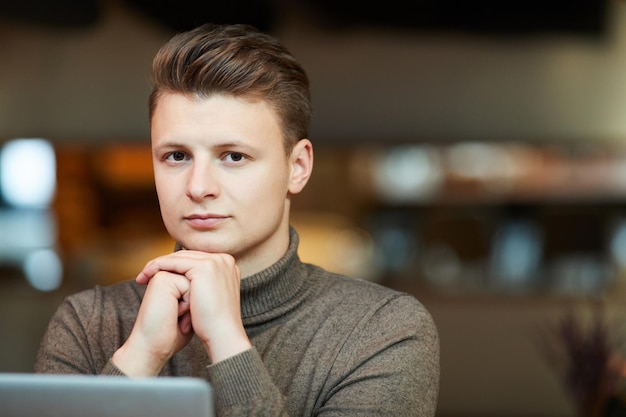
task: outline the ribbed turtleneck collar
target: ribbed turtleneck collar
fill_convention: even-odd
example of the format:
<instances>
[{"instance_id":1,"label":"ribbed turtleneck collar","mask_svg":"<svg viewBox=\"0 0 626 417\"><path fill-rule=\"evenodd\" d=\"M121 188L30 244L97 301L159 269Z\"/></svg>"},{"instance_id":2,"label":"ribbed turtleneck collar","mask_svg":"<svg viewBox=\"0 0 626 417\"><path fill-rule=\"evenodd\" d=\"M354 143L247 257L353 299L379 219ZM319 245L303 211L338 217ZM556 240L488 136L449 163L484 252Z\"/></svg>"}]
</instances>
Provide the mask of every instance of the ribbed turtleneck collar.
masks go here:
<instances>
[{"instance_id":1,"label":"ribbed turtleneck collar","mask_svg":"<svg viewBox=\"0 0 626 417\"><path fill-rule=\"evenodd\" d=\"M274 264L262 271L242 279L240 291L241 295L241 308L244 325L254 325L281 316L298 305L305 295L306 271L298 256L297 251L300 238L294 228L290 227L290 241L286 253Z\"/></svg>"}]
</instances>

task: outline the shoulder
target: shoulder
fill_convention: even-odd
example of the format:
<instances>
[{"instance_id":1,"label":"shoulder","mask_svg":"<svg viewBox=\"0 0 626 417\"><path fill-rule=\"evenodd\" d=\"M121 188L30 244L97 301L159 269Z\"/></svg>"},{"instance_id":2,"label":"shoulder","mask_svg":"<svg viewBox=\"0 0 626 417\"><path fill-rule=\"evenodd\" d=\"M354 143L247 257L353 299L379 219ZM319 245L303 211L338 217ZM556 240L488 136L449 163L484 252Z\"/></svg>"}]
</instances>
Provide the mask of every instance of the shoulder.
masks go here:
<instances>
[{"instance_id":1,"label":"shoulder","mask_svg":"<svg viewBox=\"0 0 626 417\"><path fill-rule=\"evenodd\" d=\"M434 364L438 357L439 336L433 317L427 309L414 295L387 287L377 283L327 272L322 269L310 266L311 275L319 283L317 313L324 318L324 322L329 324L335 337L342 340L343 346L342 350L347 357L354 357L359 352L366 357L385 351L393 346L404 345L410 357L432 358Z\"/></svg>"},{"instance_id":2,"label":"shoulder","mask_svg":"<svg viewBox=\"0 0 626 417\"><path fill-rule=\"evenodd\" d=\"M326 291L330 291L338 297L345 298L356 302L361 301L368 304L375 300L386 300L398 298L406 298L411 303L416 303L416 305L421 305L413 295L387 287L375 282L331 272L315 265L305 264L310 278L318 282Z\"/></svg>"},{"instance_id":3,"label":"shoulder","mask_svg":"<svg viewBox=\"0 0 626 417\"><path fill-rule=\"evenodd\" d=\"M307 265L310 277L318 282L319 291L317 296L327 303L335 305L335 308L350 311L352 315L360 313L364 315L377 316L392 318L420 318L428 324L432 322L432 318L426 308L414 295L387 287L377 283L330 272L313 265Z\"/></svg>"},{"instance_id":4,"label":"shoulder","mask_svg":"<svg viewBox=\"0 0 626 417\"><path fill-rule=\"evenodd\" d=\"M69 307L81 316L90 316L94 314L98 314L105 310L131 309L140 305L146 287L137 284L133 281L124 281L119 283L103 286L97 285L89 289L82 290L67 297L63 304Z\"/></svg>"},{"instance_id":5,"label":"shoulder","mask_svg":"<svg viewBox=\"0 0 626 417\"><path fill-rule=\"evenodd\" d=\"M92 302L97 299L110 300L121 298L120 302L130 298L142 297L145 290L144 286L140 286L133 281L124 281L104 286L96 285L91 288L82 290L68 296L67 300L78 303L85 302L85 301Z\"/></svg>"}]
</instances>

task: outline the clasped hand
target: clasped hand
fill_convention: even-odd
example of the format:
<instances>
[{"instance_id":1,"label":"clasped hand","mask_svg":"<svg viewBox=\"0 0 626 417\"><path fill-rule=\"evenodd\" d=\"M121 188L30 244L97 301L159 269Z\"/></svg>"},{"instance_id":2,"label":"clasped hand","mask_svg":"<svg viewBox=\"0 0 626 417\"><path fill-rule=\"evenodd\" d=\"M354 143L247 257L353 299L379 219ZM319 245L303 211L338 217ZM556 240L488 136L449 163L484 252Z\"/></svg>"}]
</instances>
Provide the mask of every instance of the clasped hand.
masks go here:
<instances>
[{"instance_id":1,"label":"clasped hand","mask_svg":"<svg viewBox=\"0 0 626 417\"><path fill-rule=\"evenodd\" d=\"M157 375L166 362L189 342L194 333L200 338L213 364L251 347L242 323L240 305L240 272L233 257L227 254L218 254L187 250L182 250L150 260L136 278L136 283L148 285L130 336L124 344L113 356L114 363L125 373L131 375Z\"/></svg>"}]
</instances>

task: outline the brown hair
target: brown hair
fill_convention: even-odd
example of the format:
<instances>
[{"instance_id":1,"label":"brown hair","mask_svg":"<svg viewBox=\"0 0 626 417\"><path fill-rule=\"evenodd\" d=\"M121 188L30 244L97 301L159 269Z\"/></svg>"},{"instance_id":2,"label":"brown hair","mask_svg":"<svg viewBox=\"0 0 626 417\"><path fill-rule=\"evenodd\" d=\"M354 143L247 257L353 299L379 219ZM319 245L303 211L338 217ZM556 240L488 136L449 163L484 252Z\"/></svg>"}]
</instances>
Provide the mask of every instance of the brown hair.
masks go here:
<instances>
[{"instance_id":1,"label":"brown hair","mask_svg":"<svg viewBox=\"0 0 626 417\"><path fill-rule=\"evenodd\" d=\"M192 30L177 34L158 51L153 61L151 79L153 88L149 100L149 115L151 120L160 97L164 93L180 93L207 97L213 94L229 94L237 97L264 100L273 108L282 123L282 129L285 141L285 148L288 152L298 140L308 137L311 114L311 99L308 78L304 70L289 51L275 38L249 25L222 25L206 24Z\"/></svg>"}]
</instances>

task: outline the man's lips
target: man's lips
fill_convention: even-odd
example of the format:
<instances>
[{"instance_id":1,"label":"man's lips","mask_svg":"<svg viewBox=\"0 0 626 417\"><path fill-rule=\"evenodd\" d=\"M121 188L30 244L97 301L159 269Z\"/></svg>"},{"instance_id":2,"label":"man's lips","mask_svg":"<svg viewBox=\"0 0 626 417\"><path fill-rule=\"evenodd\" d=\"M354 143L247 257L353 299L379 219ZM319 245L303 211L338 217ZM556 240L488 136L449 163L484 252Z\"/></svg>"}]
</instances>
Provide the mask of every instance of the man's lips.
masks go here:
<instances>
[{"instance_id":1,"label":"man's lips","mask_svg":"<svg viewBox=\"0 0 626 417\"><path fill-rule=\"evenodd\" d=\"M185 217L184 218L185 221L195 228L207 229L216 227L218 225L228 218L228 216L221 215L217 214L193 214Z\"/></svg>"}]
</instances>

